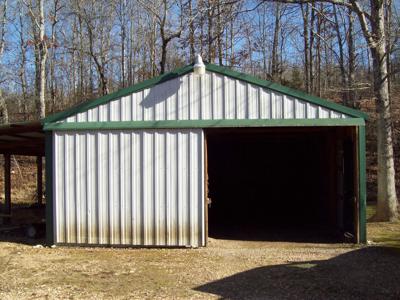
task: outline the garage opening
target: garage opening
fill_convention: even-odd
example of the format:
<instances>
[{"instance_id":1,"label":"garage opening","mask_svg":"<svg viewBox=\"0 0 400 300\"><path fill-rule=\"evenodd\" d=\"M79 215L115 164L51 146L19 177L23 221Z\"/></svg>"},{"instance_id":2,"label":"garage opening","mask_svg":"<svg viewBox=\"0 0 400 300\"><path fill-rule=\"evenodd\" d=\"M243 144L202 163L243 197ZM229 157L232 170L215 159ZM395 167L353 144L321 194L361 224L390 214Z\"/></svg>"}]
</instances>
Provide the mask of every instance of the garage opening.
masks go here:
<instances>
[{"instance_id":1,"label":"garage opening","mask_svg":"<svg viewBox=\"0 0 400 300\"><path fill-rule=\"evenodd\" d=\"M314 242L355 242L358 219L355 202L356 190L355 129L350 127L303 127L301 128L254 128L232 129L211 129L206 132L207 162L208 229L209 237L227 239Z\"/></svg>"}]
</instances>

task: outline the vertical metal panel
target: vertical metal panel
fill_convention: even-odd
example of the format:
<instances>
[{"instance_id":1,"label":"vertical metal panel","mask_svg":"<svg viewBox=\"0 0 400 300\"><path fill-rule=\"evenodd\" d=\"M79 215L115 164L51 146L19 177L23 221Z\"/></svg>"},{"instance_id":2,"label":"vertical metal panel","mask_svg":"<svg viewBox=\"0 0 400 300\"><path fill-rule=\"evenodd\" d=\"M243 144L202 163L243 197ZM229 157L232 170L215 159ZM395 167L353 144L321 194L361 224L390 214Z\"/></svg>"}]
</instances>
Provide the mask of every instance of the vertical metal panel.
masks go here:
<instances>
[{"instance_id":1,"label":"vertical metal panel","mask_svg":"<svg viewBox=\"0 0 400 300\"><path fill-rule=\"evenodd\" d=\"M91 109L86 112L77 114L66 119L67 122L123 121L162 120L198 120L221 119L270 119L286 119L305 118L309 119L326 118L346 118L346 115L288 96L235 79L215 73L207 72L204 76L200 77L190 73L178 78L167 81L155 86L121 98Z\"/></svg>"},{"instance_id":2,"label":"vertical metal panel","mask_svg":"<svg viewBox=\"0 0 400 300\"><path fill-rule=\"evenodd\" d=\"M303 101L296 99L295 100L295 118L298 119L305 119L307 118L306 109L306 103Z\"/></svg>"},{"instance_id":3,"label":"vertical metal panel","mask_svg":"<svg viewBox=\"0 0 400 300\"><path fill-rule=\"evenodd\" d=\"M295 118L295 99L292 98L287 96L283 96L283 111L284 119L291 119Z\"/></svg>"},{"instance_id":4,"label":"vertical metal panel","mask_svg":"<svg viewBox=\"0 0 400 300\"><path fill-rule=\"evenodd\" d=\"M212 72L211 77L211 87L209 88L212 88L211 92L213 96L212 102L213 106L213 119L224 119L224 102L223 81L223 77L218 75Z\"/></svg>"},{"instance_id":5,"label":"vertical metal panel","mask_svg":"<svg viewBox=\"0 0 400 300\"><path fill-rule=\"evenodd\" d=\"M247 119L248 117L247 110L248 112L248 99L249 95L247 89L247 84L238 80L235 80L235 94L232 95L235 100L236 108L236 112L235 119ZM257 99L252 99L251 103L252 102Z\"/></svg>"},{"instance_id":6,"label":"vertical metal panel","mask_svg":"<svg viewBox=\"0 0 400 300\"><path fill-rule=\"evenodd\" d=\"M272 117L272 111L271 106L272 108L271 101L272 103L271 95L270 91L266 90L262 88L259 88L260 98L260 104L259 108L260 110L259 115L261 119L271 119Z\"/></svg>"},{"instance_id":7,"label":"vertical metal panel","mask_svg":"<svg viewBox=\"0 0 400 300\"><path fill-rule=\"evenodd\" d=\"M55 174L54 192L56 243L83 244L168 246L204 246L204 202L203 131L198 130L168 130L55 132L54 137L55 154L54 158ZM111 116L117 116L114 109Z\"/></svg>"},{"instance_id":8,"label":"vertical metal panel","mask_svg":"<svg viewBox=\"0 0 400 300\"><path fill-rule=\"evenodd\" d=\"M252 85L247 85L248 91L248 99L253 99L248 101L248 118L251 119L259 119L260 117L260 102L259 87L251 86Z\"/></svg>"},{"instance_id":9,"label":"vertical metal panel","mask_svg":"<svg viewBox=\"0 0 400 300\"><path fill-rule=\"evenodd\" d=\"M188 85L189 105L190 119L193 120L197 120L201 119L201 111L200 90L200 77L196 76L192 73L187 75L188 77Z\"/></svg>"}]
</instances>

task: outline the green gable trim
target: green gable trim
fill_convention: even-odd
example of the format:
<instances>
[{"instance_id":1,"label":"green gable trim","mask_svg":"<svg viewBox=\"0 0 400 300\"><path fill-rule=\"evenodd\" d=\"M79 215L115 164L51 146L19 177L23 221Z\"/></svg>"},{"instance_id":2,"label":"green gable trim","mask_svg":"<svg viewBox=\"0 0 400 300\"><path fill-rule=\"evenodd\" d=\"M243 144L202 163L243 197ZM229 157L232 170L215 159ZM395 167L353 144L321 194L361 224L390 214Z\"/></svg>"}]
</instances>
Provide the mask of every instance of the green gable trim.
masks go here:
<instances>
[{"instance_id":1,"label":"green gable trim","mask_svg":"<svg viewBox=\"0 0 400 300\"><path fill-rule=\"evenodd\" d=\"M360 118L347 118L343 119L259 119L223 120L192 120L170 121L131 121L95 122L87 122L69 123L65 122L61 123L52 123L44 125L44 130L48 131L67 130L113 130L136 129L159 129L182 128L212 128L235 127L279 127L302 126L359 126L365 124L364 119Z\"/></svg>"},{"instance_id":2,"label":"green gable trim","mask_svg":"<svg viewBox=\"0 0 400 300\"><path fill-rule=\"evenodd\" d=\"M354 109L311 95L304 92L280 85L276 83L261 79L250 75L238 72L228 68L215 65L211 64L207 64L206 67L208 71L217 73L223 75L252 84L271 90L306 101L338 112L354 117L359 118L368 119L368 115L361 111Z\"/></svg>"},{"instance_id":3,"label":"green gable trim","mask_svg":"<svg viewBox=\"0 0 400 300\"><path fill-rule=\"evenodd\" d=\"M360 111L331 102L312 95L307 94L301 91L282 86L281 85L246 74L234 71L228 68L219 66L212 64L207 64L206 67L207 71L212 72L249 83L254 85L274 91L318 105L356 118L368 119L368 115ZM171 72L155 77L132 86L115 92L93 100L87 101L67 110L51 115L42 120L42 124L46 124L56 122L98 106L102 105L114 100L145 89L150 88L156 85L184 75L193 71L193 65L188 65L186 66Z\"/></svg>"},{"instance_id":4,"label":"green gable trim","mask_svg":"<svg viewBox=\"0 0 400 300\"><path fill-rule=\"evenodd\" d=\"M50 123L59 121L81 112L84 112L92 108L102 105L111 101L131 94L149 88L166 81L179 77L188 73L192 71L194 66L189 65L173 71L144 81L140 83L134 85L117 91L113 93L106 95L96 99L87 101L80 104L76 106L61 112L53 114L47 117L42 120L42 124Z\"/></svg>"}]
</instances>

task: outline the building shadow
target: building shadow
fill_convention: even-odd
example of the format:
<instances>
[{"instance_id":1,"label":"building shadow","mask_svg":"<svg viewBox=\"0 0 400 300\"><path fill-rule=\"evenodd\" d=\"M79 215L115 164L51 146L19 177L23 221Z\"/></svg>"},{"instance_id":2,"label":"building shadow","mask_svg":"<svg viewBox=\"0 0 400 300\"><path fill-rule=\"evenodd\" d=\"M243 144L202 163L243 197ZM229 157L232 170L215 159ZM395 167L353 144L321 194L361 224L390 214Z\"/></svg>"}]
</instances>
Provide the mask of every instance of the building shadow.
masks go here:
<instances>
[{"instance_id":1,"label":"building shadow","mask_svg":"<svg viewBox=\"0 0 400 300\"><path fill-rule=\"evenodd\" d=\"M179 89L181 85L182 79L180 78L175 78L175 74L170 74L164 78L158 83L164 83L168 80L168 84L155 85L149 89L149 92L144 98L140 104L142 106L146 109L155 107L159 103L165 102L168 98L177 94Z\"/></svg>"},{"instance_id":2,"label":"building shadow","mask_svg":"<svg viewBox=\"0 0 400 300\"><path fill-rule=\"evenodd\" d=\"M299 262L281 265L267 266L256 268L196 287L195 290L220 296L223 299L400 299L400 249L381 247L366 247L340 255L328 260Z\"/></svg>"},{"instance_id":3,"label":"building shadow","mask_svg":"<svg viewBox=\"0 0 400 300\"><path fill-rule=\"evenodd\" d=\"M31 205L16 203L12 206L10 215L5 214L1 214L0 223L0 242L8 242L24 244L28 245L43 244L45 243L45 234L46 230L45 215L45 205Z\"/></svg>"}]
</instances>

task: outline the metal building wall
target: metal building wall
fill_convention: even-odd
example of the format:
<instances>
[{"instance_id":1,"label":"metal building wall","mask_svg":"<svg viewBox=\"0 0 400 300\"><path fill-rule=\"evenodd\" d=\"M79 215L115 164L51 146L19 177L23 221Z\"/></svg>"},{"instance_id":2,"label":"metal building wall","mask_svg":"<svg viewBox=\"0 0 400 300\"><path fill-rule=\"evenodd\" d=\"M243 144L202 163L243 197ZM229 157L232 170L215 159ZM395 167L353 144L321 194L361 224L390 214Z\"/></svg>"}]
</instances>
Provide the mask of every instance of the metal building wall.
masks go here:
<instances>
[{"instance_id":1,"label":"metal building wall","mask_svg":"<svg viewBox=\"0 0 400 300\"><path fill-rule=\"evenodd\" d=\"M346 118L346 115L335 111L260 87L226 76L211 72L207 72L202 76L197 76L192 73L164 82L152 87L119 99L67 118L66 122L126 121L182 120L242 119L313 119Z\"/></svg>"},{"instance_id":2,"label":"metal building wall","mask_svg":"<svg viewBox=\"0 0 400 300\"><path fill-rule=\"evenodd\" d=\"M201 246L205 244L204 213L204 162L203 130L149 130L127 131L98 131L54 132L54 167L54 187L53 200L54 206L55 242L71 244L130 245L169 246Z\"/></svg>"}]
</instances>

